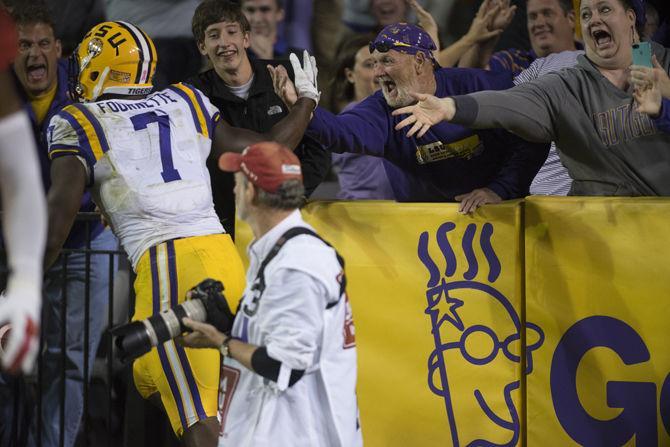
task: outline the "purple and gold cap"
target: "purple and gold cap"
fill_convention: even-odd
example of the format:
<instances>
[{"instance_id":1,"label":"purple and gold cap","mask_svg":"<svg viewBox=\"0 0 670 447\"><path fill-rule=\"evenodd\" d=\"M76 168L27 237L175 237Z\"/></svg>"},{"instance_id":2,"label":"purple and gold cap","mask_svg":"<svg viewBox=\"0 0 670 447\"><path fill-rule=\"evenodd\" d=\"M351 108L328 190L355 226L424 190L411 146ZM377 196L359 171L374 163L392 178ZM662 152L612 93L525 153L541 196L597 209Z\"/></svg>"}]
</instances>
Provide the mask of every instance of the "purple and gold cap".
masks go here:
<instances>
[{"instance_id":1,"label":"purple and gold cap","mask_svg":"<svg viewBox=\"0 0 670 447\"><path fill-rule=\"evenodd\" d=\"M369 49L371 53L376 50L382 53L387 52L392 49L399 52L413 55L419 52L423 52L424 54L435 62L433 53L437 48L433 40L427 32L420 27L402 22L388 25L384 28L369 45Z\"/></svg>"}]
</instances>

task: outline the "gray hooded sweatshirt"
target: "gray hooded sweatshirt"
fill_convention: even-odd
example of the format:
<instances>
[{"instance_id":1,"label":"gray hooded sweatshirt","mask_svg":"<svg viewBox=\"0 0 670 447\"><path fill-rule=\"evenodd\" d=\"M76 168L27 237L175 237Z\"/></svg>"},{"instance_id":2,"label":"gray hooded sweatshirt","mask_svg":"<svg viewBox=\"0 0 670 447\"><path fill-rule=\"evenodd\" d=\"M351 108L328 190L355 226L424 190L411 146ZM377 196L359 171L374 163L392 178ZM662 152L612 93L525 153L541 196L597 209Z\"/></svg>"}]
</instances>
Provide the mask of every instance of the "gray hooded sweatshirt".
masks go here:
<instances>
[{"instance_id":1,"label":"gray hooded sweatshirt","mask_svg":"<svg viewBox=\"0 0 670 447\"><path fill-rule=\"evenodd\" d=\"M578 57L577 66L552 73L505 91L481 92L455 97L457 112L451 122L475 128L502 127L530 141L537 142L555 141L559 149L561 160L574 180L570 195L670 196L670 135L659 132L653 118L634 111L634 101L630 93L620 90L601 74L584 55ZM653 43L653 50L664 69L670 72L670 50Z\"/></svg>"}]
</instances>

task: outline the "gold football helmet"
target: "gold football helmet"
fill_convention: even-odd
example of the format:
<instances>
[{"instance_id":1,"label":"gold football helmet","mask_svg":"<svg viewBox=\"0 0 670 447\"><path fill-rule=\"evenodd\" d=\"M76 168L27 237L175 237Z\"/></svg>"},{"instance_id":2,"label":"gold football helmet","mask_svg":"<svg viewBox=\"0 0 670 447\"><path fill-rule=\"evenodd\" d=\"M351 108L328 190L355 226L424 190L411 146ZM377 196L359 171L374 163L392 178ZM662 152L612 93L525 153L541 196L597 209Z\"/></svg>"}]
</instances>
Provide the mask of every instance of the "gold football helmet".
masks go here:
<instances>
[{"instance_id":1,"label":"gold football helmet","mask_svg":"<svg viewBox=\"0 0 670 447\"><path fill-rule=\"evenodd\" d=\"M85 102L94 101L103 94L136 95L144 95L150 93L153 87L152 82L156 67L157 55L155 47L151 39L139 28L127 22L102 22L89 31L70 58L70 91L74 99Z\"/></svg>"}]
</instances>

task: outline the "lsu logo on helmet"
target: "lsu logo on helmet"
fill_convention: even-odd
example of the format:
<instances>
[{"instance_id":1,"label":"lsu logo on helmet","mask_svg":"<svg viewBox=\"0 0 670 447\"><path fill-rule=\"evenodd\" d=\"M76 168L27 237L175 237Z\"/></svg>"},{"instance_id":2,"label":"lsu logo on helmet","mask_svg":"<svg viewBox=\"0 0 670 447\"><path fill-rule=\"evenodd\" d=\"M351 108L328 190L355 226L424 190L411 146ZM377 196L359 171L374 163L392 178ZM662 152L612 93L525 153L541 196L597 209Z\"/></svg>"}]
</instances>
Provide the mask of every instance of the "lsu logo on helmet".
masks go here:
<instances>
[{"instance_id":1,"label":"lsu logo on helmet","mask_svg":"<svg viewBox=\"0 0 670 447\"><path fill-rule=\"evenodd\" d=\"M153 87L152 82L157 62L157 53L152 40L139 28L129 23L118 21L100 23L89 31L70 58L70 92L73 98L86 102L94 101L103 94L142 95L150 93Z\"/></svg>"}]
</instances>

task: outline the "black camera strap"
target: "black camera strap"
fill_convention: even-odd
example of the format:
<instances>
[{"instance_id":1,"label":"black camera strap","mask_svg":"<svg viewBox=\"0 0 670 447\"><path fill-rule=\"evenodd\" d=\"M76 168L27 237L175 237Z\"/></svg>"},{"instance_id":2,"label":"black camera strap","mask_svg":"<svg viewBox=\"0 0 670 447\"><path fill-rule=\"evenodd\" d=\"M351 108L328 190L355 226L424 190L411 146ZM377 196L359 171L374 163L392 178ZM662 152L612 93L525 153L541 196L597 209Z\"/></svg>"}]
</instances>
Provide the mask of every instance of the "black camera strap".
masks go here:
<instances>
[{"instance_id":1,"label":"black camera strap","mask_svg":"<svg viewBox=\"0 0 670 447\"><path fill-rule=\"evenodd\" d=\"M262 293L266 287L264 273L266 267L276 256L288 240L300 235L309 235L317 238L330 247L334 249L338 261L343 271L343 275L340 287L339 300L327 305L325 309L329 309L335 306L339 301L343 295L346 288L346 277L344 273L344 260L332 245L311 229L304 227L295 227L286 231L277 241L260 265L256 278L257 282L255 280L257 290Z\"/></svg>"}]
</instances>

